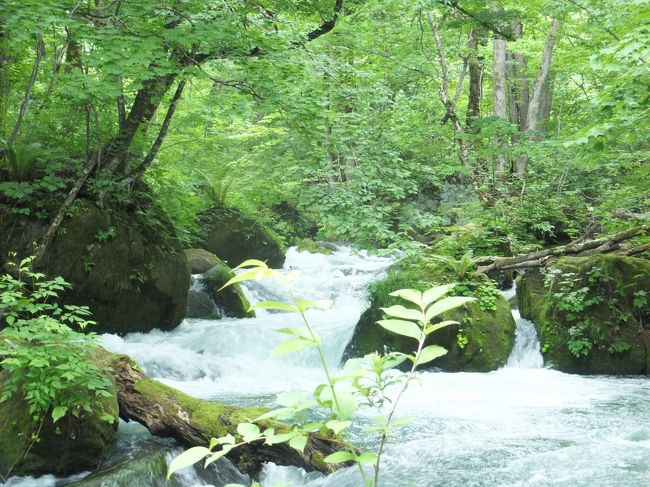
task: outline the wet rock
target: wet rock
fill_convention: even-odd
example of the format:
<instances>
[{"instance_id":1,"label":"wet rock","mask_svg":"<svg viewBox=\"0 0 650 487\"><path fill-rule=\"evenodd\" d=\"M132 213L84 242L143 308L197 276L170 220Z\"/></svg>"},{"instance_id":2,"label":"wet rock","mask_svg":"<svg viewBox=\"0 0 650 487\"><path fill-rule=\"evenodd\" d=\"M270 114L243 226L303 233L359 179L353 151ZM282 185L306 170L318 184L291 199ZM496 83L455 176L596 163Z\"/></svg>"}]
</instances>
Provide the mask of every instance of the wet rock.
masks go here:
<instances>
[{"instance_id":1,"label":"wet rock","mask_svg":"<svg viewBox=\"0 0 650 487\"><path fill-rule=\"evenodd\" d=\"M284 249L278 237L274 236L270 231L257 221L232 208L218 207L213 207L199 214L199 224L200 231L198 237L201 247L217 256L231 266L235 266L248 259L258 259L266 262L270 267L281 268L285 259Z\"/></svg>"},{"instance_id":2,"label":"wet rock","mask_svg":"<svg viewBox=\"0 0 650 487\"><path fill-rule=\"evenodd\" d=\"M562 257L544 270L530 270L518 279L517 293L520 312L523 317L534 322L540 336L546 362L564 372L587 374L637 375L650 373L649 355L650 349L650 260L608 254L589 257Z\"/></svg>"}]
</instances>

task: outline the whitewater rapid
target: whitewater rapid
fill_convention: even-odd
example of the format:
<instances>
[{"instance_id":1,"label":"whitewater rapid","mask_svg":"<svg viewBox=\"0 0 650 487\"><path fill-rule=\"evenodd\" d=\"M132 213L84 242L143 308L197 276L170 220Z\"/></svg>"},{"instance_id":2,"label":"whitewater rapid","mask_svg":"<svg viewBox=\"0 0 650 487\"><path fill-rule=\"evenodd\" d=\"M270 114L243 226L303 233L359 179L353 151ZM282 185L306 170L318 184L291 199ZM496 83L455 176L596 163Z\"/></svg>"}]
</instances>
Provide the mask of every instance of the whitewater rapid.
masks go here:
<instances>
[{"instance_id":1,"label":"whitewater rapid","mask_svg":"<svg viewBox=\"0 0 650 487\"><path fill-rule=\"evenodd\" d=\"M463 373L423 372L418 383L411 386L400 403L397 415L413 419L397 432L387 449L381 487L465 487L469 486L532 487L618 487L650 485L650 380L640 377L633 378L571 375L545 368L534 326L513 310L517 325L515 346L505 368L489 373ZM299 323L294 315L259 311L255 319L188 320L171 332L156 331L123 337L104 335L101 342L108 349L133 356L148 375L197 397L242 405L272 405L275 393L298 390L309 392L324 379L313 350L282 357L269 357L270 351L282 338L273 330ZM332 255L308 254L289 249L285 269L298 269L303 273L295 292L305 299L331 299L334 305L327 311L309 311L309 318L324 341L327 361L336 370L359 317L368 305L367 286L383 274L393 260L341 247ZM357 487L362 485L356 469L343 469L327 477L293 468L265 465L261 479L263 487L289 482L296 487ZM282 291L272 281L245 283L245 291L252 303L265 299L283 299ZM358 428L352 432L362 448L374 449L377 440L362 432L363 426L371 421L370 414L357 414ZM182 486L211 485L190 470L181 481ZM122 426L121 442L128 441L135 434ZM56 484L43 482L24 485L52 486Z\"/></svg>"}]
</instances>

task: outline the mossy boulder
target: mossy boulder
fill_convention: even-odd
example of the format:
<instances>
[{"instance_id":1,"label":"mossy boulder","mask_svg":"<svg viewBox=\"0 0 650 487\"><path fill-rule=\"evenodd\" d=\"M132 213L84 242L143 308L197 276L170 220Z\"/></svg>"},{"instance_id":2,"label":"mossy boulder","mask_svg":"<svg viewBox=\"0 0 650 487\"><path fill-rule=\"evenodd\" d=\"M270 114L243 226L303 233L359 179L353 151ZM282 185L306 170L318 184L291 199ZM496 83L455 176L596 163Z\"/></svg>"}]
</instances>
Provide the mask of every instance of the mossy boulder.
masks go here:
<instances>
[{"instance_id":1,"label":"mossy boulder","mask_svg":"<svg viewBox=\"0 0 650 487\"><path fill-rule=\"evenodd\" d=\"M482 309L482 302L476 301L446 313L441 318L445 320L454 320L459 322L460 326L447 327L437 331L430 336L429 342L443 346L449 351L446 355L430 363L429 367L437 367L450 371L472 371L483 372L497 369L506 363L513 346L516 326L508 302L499 294L494 296L492 309ZM403 288L411 288L423 290L434 285L450 283L455 281L438 268L425 265L420 259L410 258L392 267L385 279L371 286L371 306L361 317L357 325L352 339L346 350L346 358L363 356L368 353L398 351L408 353L413 352L415 340L390 333L375 323L384 317L380 308L398 304L406 304L402 300L389 296L390 292ZM487 283L487 277L477 277Z\"/></svg>"},{"instance_id":2,"label":"mossy boulder","mask_svg":"<svg viewBox=\"0 0 650 487\"><path fill-rule=\"evenodd\" d=\"M330 255L334 252L330 247L314 241L310 239L306 238L299 242L297 246L297 250L301 252L317 253L325 255Z\"/></svg>"},{"instance_id":3,"label":"mossy boulder","mask_svg":"<svg viewBox=\"0 0 650 487\"><path fill-rule=\"evenodd\" d=\"M221 289L235 274L224 262L220 262L209 270L200 278L205 291L216 305L225 315L238 318L254 317L255 313L252 309L239 284L237 283L226 288Z\"/></svg>"},{"instance_id":4,"label":"mossy boulder","mask_svg":"<svg viewBox=\"0 0 650 487\"><path fill-rule=\"evenodd\" d=\"M216 206L199 213L198 225L201 230L197 236L200 246L223 260L228 264L233 266L238 265L245 260L255 258L266 262L270 267L281 268L285 259L284 249L279 239L259 222L232 208Z\"/></svg>"},{"instance_id":5,"label":"mossy boulder","mask_svg":"<svg viewBox=\"0 0 650 487\"><path fill-rule=\"evenodd\" d=\"M193 249L187 249L184 251L191 274L202 274L214 267L222 262L217 256L204 249L195 248Z\"/></svg>"},{"instance_id":6,"label":"mossy boulder","mask_svg":"<svg viewBox=\"0 0 650 487\"><path fill-rule=\"evenodd\" d=\"M83 412L77 419L69 413L54 424L48 415L42 422L34 421L23 398L16 393L8 400L0 404L0 472L1 476L14 475L29 475L52 474L64 476L83 471L93 470L105 460L116 444L119 412L116 391L112 388L110 397L102 399L104 411ZM114 421L110 423L100 417L104 412L114 417ZM38 436L38 440L33 442L33 436Z\"/></svg>"},{"instance_id":7,"label":"mossy boulder","mask_svg":"<svg viewBox=\"0 0 650 487\"><path fill-rule=\"evenodd\" d=\"M546 362L564 372L588 374L637 375L650 373L650 261L643 259L610 254L587 257L564 257L557 260L543 272L533 269L519 278L517 292L519 307L522 316L534 322L539 332Z\"/></svg>"},{"instance_id":8,"label":"mossy boulder","mask_svg":"<svg viewBox=\"0 0 650 487\"><path fill-rule=\"evenodd\" d=\"M99 208L89 201L80 199L76 201L61 225L48 253L39 265L39 270L50 276L61 276L73 285L73 289L63 295L63 302L89 306L98 325L91 331L114 333L145 332L154 328L171 329L177 326L185 316L190 277L186 258L175 239L173 228L162 211L152 205L138 210L122 208ZM47 227L47 222L23 216L5 214L0 216L0 264L5 264L10 251L16 251L20 257L33 254L33 242L39 241Z\"/></svg>"}]
</instances>

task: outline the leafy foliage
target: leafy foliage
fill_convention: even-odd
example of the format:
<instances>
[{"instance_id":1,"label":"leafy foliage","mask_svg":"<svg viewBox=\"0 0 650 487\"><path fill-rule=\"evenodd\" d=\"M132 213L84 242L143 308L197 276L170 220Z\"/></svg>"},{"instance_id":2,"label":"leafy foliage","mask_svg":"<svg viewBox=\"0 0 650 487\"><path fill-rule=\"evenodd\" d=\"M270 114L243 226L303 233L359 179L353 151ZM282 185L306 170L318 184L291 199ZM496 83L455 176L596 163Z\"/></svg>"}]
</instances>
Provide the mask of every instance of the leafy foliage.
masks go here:
<instances>
[{"instance_id":1,"label":"leafy foliage","mask_svg":"<svg viewBox=\"0 0 650 487\"><path fill-rule=\"evenodd\" d=\"M90 312L87 307L57 304L57 299L70 285L60 277L45 281L45 276L30 269L33 258L28 258L13 266L18 276L6 274L0 277L0 326L5 327L0 333L0 357L2 389L0 401L5 401L17 394L24 398L35 421L41 421L48 413L54 423L69 413L75 417L93 411L103 411L102 398L110 396L111 383L102 373L98 365L93 360L95 343L94 336L73 331L73 326L82 330L94 323L90 318ZM111 422L116 419L104 412L102 419Z\"/></svg>"}]
</instances>

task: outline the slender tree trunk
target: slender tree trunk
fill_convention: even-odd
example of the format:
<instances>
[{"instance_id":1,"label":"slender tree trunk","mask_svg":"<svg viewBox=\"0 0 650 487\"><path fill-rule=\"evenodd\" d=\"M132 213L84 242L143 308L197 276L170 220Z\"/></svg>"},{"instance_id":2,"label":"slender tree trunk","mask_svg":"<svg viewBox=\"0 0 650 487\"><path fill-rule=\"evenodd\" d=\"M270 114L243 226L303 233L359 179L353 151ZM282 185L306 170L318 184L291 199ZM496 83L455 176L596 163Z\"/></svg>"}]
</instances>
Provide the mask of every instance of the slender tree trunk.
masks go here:
<instances>
[{"instance_id":1,"label":"slender tree trunk","mask_svg":"<svg viewBox=\"0 0 650 487\"><path fill-rule=\"evenodd\" d=\"M145 158L138 168L124 178L123 184L131 186L140 178L149 167L157 155L167 134L170 125L178 103L182 95L187 80L181 80L178 85L174 95L170 103L157 137Z\"/></svg>"},{"instance_id":2,"label":"slender tree trunk","mask_svg":"<svg viewBox=\"0 0 650 487\"><path fill-rule=\"evenodd\" d=\"M493 40L493 110L495 116L504 120L508 120L507 111L506 82L506 42L504 38L495 37ZM500 151L497 155L494 162L494 171L496 180L502 180L506 179L509 171L507 158L505 153L507 150L507 142L503 141L500 145Z\"/></svg>"},{"instance_id":3,"label":"slender tree trunk","mask_svg":"<svg viewBox=\"0 0 650 487\"><path fill-rule=\"evenodd\" d=\"M13 130L7 142L7 146L12 146L15 142L23 122L28 105L31 99L31 95L35 82L37 76L40 63L45 53L45 48L42 36L39 32L37 35L37 49L36 56L27 89L20 107L19 114Z\"/></svg>"},{"instance_id":4,"label":"slender tree trunk","mask_svg":"<svg viewBox=\"0 0 650 487\"><path fill-rule=\"evenodd\" d=\"M467 128L471 128L474 120L480 117L480 106L482 95L483 66L478 54L478 48L481 32L478 26L470 30L468 42L468 60L469 82L469 89L467 110L466 123Z\"/></svg>"},{"instance_id":5,"label":"slender tree trunk","mask_svg":"<svg viewBox=\"0 0 650 487\"><path fill-rule=\"evenodd\" d=\"M526 130L529 131L536 131L539 125L541 110L545 87L548 81L550 72L553 50L558 32L562 24L561 20L555 19L552 22L549 33L546 40L542 56L542 60L539 73L536 79L533 87L533 91L529 107Z\"/></svg>"},{"instance_id":6,"label":"slender tree trunk","mask_svg":"<svg viewBox=\"0 0 650 487\"><path fill-rule=\"evenodd\" d=\"M546 116L546 126L550 115L552 94L550 76L553 50L555 43L562 21L553 18L549 33L546 39L541 61L540 70L534 84L532 94L529 105L526 126L526 130L530 140L539 140L539 131L541 127L540 123L542 116ZM528 156L519 158L516 169L517 173L521 178L525 177L529 160Z\"/></svg>"},{"instance_id":7,"label":"slender tree trunk","mask_svg":"<svg viewBox=\"0 0 650 487\"><path fill-rule=\"evenodd\" d=\"M507 51L507 78L508 90L509 118L510 122L519 127L522 132L526 130L529 96L528 81L526 71L526 61L525 57L522 53L514 51ZM513 36L515 40L521 39L523 35L523 25L521 21L514 21L511 25Z\"/></svg>"},{"instance_id":8,"label":"slender tree trunk","mask_svg":"<svg viewBox=\"0 0 650 487\"><path fill-rule=\"evenodd\" d=\"M119 169L128 163L128 150L133 139L140 128L151 121L164 96L176 78L176 74L169 73L145 81L142 88L137 93L129 114L121 125L116 135L106 146L103 151L102 166L108 177L112 175Z\"/></svg>"}]
</instances>

